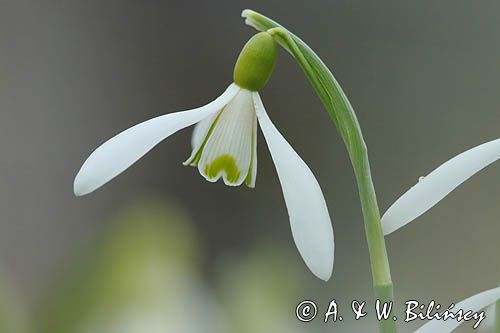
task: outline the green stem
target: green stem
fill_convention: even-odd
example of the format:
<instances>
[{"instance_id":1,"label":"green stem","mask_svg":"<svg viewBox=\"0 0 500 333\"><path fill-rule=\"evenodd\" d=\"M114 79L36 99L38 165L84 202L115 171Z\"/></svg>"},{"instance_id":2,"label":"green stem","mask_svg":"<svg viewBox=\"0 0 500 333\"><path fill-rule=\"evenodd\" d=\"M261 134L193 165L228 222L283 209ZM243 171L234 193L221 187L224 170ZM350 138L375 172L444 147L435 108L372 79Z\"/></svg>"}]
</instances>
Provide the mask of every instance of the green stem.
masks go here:
<instances>
[{"instance_id":1,"label":"green stem","mask_svg":"<svg viewBox=\"0 0 500 333\"><path fill-rule=\"evenodd\" d=\"M393 302L393 288L384 237L381 226L380 215L372 179L367 150L357 118L351 105L342 89L330 71L312 49L299 38L276 22L256 12L245 10L242 15L246 18L246 23L259 30L268 32L294 57L308 78L323 103L340 134L347 148L354 170L358 185L358 189L363 213L366 237L369 251L375 297L383 302ZM380 332L387 333L397 332L395 321L391 318L380 322Z\"/></svg>"},{"instance_id":2,"label":"green stem","mask_svg":"<svg viewBox=\"0 0 500 333\"><path fill-rule=\"evenodd\" d=\"M358 169L355 165L355 171L362 208L364 218L365 232L369 250L374 292L376 298L382 302L393 302L394 298L393 291L393 284L391 279L390 268L388 260L384 237L382 232L380 220L380 215L373 183L371 177L370 168L366 148L363 153L366 164L364 168ZM397 332L396 324L392 317L387 320L380 321L380 332Z\"/></svg>"}]
</instances>

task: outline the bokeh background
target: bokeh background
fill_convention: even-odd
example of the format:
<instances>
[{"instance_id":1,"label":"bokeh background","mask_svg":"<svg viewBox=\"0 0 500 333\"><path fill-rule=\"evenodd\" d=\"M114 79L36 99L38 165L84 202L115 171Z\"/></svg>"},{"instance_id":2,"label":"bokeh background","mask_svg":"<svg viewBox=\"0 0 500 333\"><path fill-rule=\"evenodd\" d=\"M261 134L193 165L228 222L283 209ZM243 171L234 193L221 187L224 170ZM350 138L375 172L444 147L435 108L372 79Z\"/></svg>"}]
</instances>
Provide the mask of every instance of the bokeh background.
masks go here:
<instances>
[{"instance_id":1,"label":"bokeh background","mask_svg":"<svg viewBox=\"0 0 500 333\"><path fill-rule=\"evenodd\" d=\"M251 8L274 18L302 37L333 70L357 112L368 145L376 188L382 212L421 176L461 151L499 136L500 76L500 1L464 1L295 1L62 1L0 0L0 332L331 332L376 332L372 320L354 322L348 312L351 299L371 299L371 276L356 185L346 151L318 98L290 56L281 50L275 73L261 94L272 120L311 168L322 186L334 223L336 247L334 274L327 284L313 277L301 260L292 239L280 186L263 138L259 133L257 187L253 190L208 183L193 169L180 165L190 154L190 128L167 139L116 180L89 196L75 198L72 192L72 179L89 153L109 137L139 122L161 114L200 106L213 99L231 82L234 62L243 44L255 32L240 19L241 9ZM500 204L500 165L493 165L474 177L420 219L386 238L398 303L408 299L436 300L445 305L497 285L500 280ZM321 324L319 316L312 325L299 323L294 316L295 306L303 299L313 299L324 308L333 297L339 301L347 319L340 323ZM460 331L472 331L467 323Z\"/></svg>"}]
</instances>

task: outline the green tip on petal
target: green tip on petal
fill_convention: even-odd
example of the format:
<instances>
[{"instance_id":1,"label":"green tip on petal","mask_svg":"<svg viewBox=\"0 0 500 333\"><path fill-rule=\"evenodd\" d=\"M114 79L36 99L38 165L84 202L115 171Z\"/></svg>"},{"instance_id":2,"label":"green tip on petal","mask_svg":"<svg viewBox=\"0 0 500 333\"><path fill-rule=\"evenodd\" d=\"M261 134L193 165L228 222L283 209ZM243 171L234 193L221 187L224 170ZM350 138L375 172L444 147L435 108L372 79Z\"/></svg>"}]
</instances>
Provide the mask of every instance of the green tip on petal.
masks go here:
<instances>
[{"instance_id":1,"label":"green tip on petal","mask_svg":"<svg viewBox=\"0 0 500 333\"><path fill-rule=\"evenodd\" d=\"M234 81L239 87L254 91L258 91L266 84L270 77L274 68L277 52L276 43L271 35L265 32L261 32L253 36L246 44L243 48L237 60L234 70Z\"/></svg>"},{"instance_id":2,"label":"green tip on petal","mask_svg":"<svg viewBox=\"0 0 500 333\"><path fill-rule=\"evenodd\" d=\"M240 176L240 172L238 168L234 158L229 155L222 155L217 158L211 163L205 166L205 172L207 176L211 179L216 179L221 172L225 172L226 176L226 180L231 183L236 183Z\"/></svg>"}]
</instances>

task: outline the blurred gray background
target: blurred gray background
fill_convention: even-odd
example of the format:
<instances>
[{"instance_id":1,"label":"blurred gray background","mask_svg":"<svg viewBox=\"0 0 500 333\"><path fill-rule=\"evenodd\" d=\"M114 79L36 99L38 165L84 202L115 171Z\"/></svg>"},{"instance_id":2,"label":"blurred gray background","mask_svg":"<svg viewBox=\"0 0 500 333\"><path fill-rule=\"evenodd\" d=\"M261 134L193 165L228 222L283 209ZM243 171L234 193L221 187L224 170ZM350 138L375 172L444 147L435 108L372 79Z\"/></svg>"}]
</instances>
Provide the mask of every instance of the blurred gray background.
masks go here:
<instances>
[{"instance_id":1,"label":"blurred gray background","mask_svg":"<svg viewBox=\"0 0 500 333\"><path fill-rule=\"evenodd\" d=\"M314 297L308 288L325 298L348 300L371 294L371 278L361 212L353 173L343 144L315 93L290 56L281 50L274 75L260 94L274 123L312 169L322 187L333 219L336 244L334 275L327 284L309 274L293 243L279 183L263 138L259 133L257 187L253 190L208 183L193 169L180 165L190 154L190 128L169 138L117 179L88 197L76 198L72 192L73 177L89 153L112 135L139 122L161 114L201 106L221 93L232 80L233 65L243 45L255 32L240 19L241 9L252 8L277 20L304 39L324 59L342 85L358 115L368 146L381 212L421 177L449 158L473 146L499 137L500 79L500 1L354 1L350 0L320 1L48 1L0 0L0 265L28 303L39 297L70 253L90 247L114 214L133 202L151 197L172 201L189 212L204 248L203 276L210 284L218 259L232 252L245 253L260 243L271 243L287 251L306 277L301 298ZM497 285L500 280L500 164L495 164L474 177L420 219L386 238L397 299L435 299L447 304Z\"/></svg>"}]
</instances>

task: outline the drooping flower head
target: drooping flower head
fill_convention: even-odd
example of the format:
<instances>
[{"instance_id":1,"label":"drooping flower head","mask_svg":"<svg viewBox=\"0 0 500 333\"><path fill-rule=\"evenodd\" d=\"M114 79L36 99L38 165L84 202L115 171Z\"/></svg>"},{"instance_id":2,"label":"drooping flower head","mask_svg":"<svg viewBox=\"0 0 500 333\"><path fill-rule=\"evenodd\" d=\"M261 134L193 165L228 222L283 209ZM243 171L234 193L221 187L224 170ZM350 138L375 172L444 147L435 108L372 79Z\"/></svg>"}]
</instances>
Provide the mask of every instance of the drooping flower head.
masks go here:
<instances>
[{"instance_id":1,"label":"drooping flower head","mask_svg":"<svg viewBox=\"0 0 500 333\"><path fill-rule=\"evenodd\" d=\"M257 168L257 122L259 124L274 162L282 188L290 220L293 237L296 245L306 264L315 275L324 280L328 280L331 275L333 267L334 246L333 231L329 214L321 189L310 169L283 137L268 117L258 92L265 86L274 68L277 52L276 44L272 36L265 31L253 36L244 47L236 63L234 71L234 81L223 94L212 102L199 108L163 115L138 124L124 131L107 141L94 151L83 164L74 181L74 191L77 196L88 194L100 187L120 174L164 139L181 129L196 124L192 138L192 154L183 164L197 167L201 175L209 181L215 182L221 178L226 185L239 186L244 182L249 187L255 187Z\"/></svg>"},{"instance_id":2,"label":"drooping flower head","mask_svg":"<svg viewBox=\"0 0 500 333\"><path fill-rule=\"evenodd\" d=\"M259 33L252 37L244 47L236 63L234 70L234 85L240 88L230 102L213 115L203 120L196 125L192 138L193 151L189 159L185 161L184 165L197 166L200 174L213 183L222 177L225 185L238 186L244 182L249 187L255 187L257 164L257 118L253 98L259 98L257 93L268 81L274 68L277 50L275 43L271 36L266 33Z\"/></svg>"}]
</instances>

